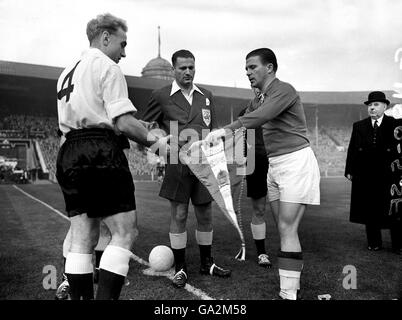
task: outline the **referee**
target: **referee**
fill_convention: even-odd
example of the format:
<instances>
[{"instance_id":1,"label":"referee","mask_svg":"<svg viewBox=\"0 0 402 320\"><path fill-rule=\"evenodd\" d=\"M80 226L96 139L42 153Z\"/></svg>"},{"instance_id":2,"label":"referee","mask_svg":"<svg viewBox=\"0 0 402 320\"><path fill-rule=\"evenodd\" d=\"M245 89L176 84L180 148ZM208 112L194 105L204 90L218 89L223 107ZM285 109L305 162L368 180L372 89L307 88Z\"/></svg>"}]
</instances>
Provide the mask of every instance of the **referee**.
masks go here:
<instances>
[{"instance_id":1,"label":"referee","mask_svg":"<svg viewBox=\"0 0 402 320\"><path fill-rule=\"evenodd\" d=\"M100 220L103 220L109 229L112 237L101 258L97 299L118 299L125 278L128 272L132 245L138 233L133 181L119 136L123 135L130 139L149 146L155 143L161 148L166 148L169 137L158 139L149 133L141 123L133 116L136 109L128 98L128 91L125 78L118 64L121 58L126 57L125 48L127 44L127 26L125 21L110 14L99 15L87 23L87 34L91 47L62 72L57 84L58 112L59 128L66 140L59 150L57 161L57 178L63 193L67 212L71 222L71 244L66 260L65 270L70 286L70 295L73 300L94 299L92 253L98 241Z\"/></svg>"}]
</instances>

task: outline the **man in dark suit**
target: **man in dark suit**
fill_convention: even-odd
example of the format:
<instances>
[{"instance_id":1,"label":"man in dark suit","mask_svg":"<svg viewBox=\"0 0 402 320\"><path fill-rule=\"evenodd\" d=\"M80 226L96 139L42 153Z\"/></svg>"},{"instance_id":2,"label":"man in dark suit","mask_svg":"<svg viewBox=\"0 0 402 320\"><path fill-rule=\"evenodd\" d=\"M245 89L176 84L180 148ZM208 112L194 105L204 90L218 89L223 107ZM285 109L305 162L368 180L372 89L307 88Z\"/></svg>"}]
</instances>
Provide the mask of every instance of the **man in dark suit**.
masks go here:
<instances>
[{"instance_id":1,"label":"man in dark suit","mask_svg":"<svg viewBox=\"0 0 402 320\"><path fill-rule=\"evenodd\" d=\"M193 80L195 72L195 59L192 53L186 50L179 50L172 55L172 62L175 78L171 85L162 88L153 92L142 120L149 122L156 121L161 129L168 133L173 135L173 139L170 154L165 170L165 175L160 192L160 196L169 200L171 205L170 241L175 260L175 274L172 285L181 288L187 283L187 271L185 259L185 251L187 240L186 224L188 213L189 200L191 199L197 220L197 226L195 236L200 249L201 263L200 273L222 277L229 277L232 272L216 265L211 255L212 240L213 236L211 203L212 197L206 189L188 167L179 161L175 141L179 148L186 147L186 144L202 139L209 131L217 127L213 97L210 92L193 84Z\"/></svg>"},{"instance_id":2,"label":"man in dark suit","mask_svg":"<svg viewBox=\"0 0 402 320\"><path fill-rule=\"evenodd\" d=\"M391 231L392 244L394 251L399 253L401 248L400 231L396 224L392 223L389 215L390 201L391 163L398 157L396 151L396 140L394 136L394 131L400 121L383 114L390 103L383 92L376 91L370 93L366 102L369 117L354 123L346 160L345 177L352 182L350 221L366 225L366 232L369 250L376 251L382 249L382 242L381 229L390 227Z\"/></svg>"}]
</instances>

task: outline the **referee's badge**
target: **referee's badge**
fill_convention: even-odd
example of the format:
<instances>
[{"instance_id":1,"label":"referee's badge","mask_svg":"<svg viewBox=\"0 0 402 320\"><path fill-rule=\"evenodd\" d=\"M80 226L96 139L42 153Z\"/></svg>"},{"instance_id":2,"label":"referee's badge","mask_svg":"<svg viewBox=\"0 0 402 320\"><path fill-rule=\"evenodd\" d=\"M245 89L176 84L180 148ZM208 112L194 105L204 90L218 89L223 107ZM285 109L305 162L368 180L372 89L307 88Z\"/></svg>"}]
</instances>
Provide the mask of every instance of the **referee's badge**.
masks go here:
<instances>
[{"instance_id":1,"label":"referee's badge","mask_svg":"<svg viewBox=\"0 0 402 320\"><path fill-rule=\"evenodd\" d=\"M202 109L202 115L204 123L208 126L210 125L211 121L211 113L209 109Z\"/></svg>"}]
</instances>

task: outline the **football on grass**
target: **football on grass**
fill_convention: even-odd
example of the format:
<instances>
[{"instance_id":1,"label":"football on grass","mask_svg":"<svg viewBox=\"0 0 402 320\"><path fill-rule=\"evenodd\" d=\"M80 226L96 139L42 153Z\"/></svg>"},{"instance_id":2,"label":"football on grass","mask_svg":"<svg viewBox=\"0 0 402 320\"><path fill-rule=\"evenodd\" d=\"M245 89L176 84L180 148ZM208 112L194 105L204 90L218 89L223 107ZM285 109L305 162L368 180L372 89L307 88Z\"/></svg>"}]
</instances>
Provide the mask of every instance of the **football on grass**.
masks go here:
<instances>
[{"instance_id":1,"label":"football on grass","mask_svg":"<svg viewBox=\"0 0 402 320\"><path fill-rule=\"evenodd\" d=\"M168 247L163 245L159 245L159 246L154 247L151 251L149 255L149 263L151 268L155 271L162 272L167 271L173 266L174 262L174 258L172 250Z\"/></svg>"}]
</instances>

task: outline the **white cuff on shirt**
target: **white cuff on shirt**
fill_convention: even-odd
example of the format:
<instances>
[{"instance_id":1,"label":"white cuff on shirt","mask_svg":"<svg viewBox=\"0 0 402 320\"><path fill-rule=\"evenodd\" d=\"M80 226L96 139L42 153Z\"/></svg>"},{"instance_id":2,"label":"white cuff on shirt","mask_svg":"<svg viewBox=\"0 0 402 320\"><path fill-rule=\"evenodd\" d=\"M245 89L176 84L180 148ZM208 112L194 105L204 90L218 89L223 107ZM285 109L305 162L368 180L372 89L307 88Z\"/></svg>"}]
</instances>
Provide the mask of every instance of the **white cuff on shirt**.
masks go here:
<instances>
[{"instance_id":1,"label":"white cuff on shirt","mask_svg":"<svg viewBox=\"0 0 402 320\"><path fill-rule=\"evenodd\" d=\"M129 113L135 113L138 111L137 110L132 103L128 98L123 98L125 99L121 99L114 101L106 106L106 108L109 118L114 122L115 118L124 114Z\"/></svg>"}]
</instances>

